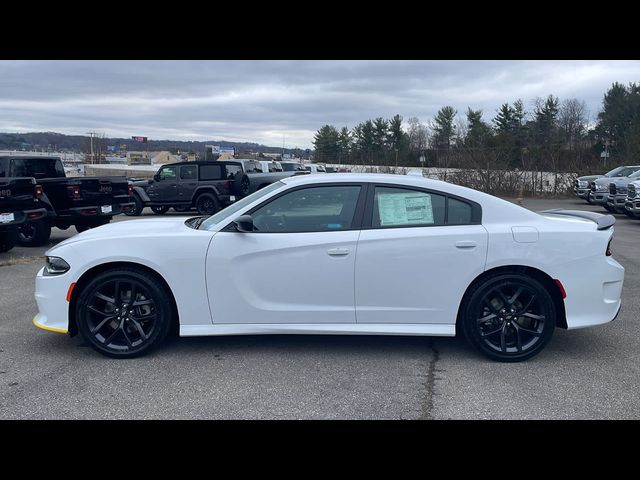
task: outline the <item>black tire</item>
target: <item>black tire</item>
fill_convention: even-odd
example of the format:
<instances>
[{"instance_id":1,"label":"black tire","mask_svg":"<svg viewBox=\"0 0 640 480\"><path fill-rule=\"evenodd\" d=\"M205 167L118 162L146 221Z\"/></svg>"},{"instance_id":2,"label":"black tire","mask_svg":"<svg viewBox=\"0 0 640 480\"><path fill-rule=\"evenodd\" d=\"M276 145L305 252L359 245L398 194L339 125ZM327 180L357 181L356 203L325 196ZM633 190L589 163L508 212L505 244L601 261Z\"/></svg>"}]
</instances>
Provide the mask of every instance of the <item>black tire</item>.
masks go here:
<instances>
[{"instance_id":1,"label":"black tire","mask_svg":"<svg viewBox=\"0 0 640 480\"><path fill-rule=\"evenodd\" d=\"M539 353L551 339L556 323L556 313L554 301L547 289L534 278L522 274L512 273L505 273L486 278L474 287L465 297L465 302L461 310L460 326L469 343L481 353L494 360L505 362L514 362L526 360Z\"/></svg>"},{"instance_id":2,"label":"black tire","mask_svg":"<svg viewBox=\"0 0 640 480\"><path fill-rule=\"evenodd\" d=\"M111 221L108 219L98 219L76 224L75 227L78 233L81 233L89 229L98 227L107 224Z\"/></svg>"},{"instance_id":3,"label":"black tire","mask_svg":"<svg viewBox=\"0 0 640 480\"><path fill-rule=\"evenodd\" d=\"M32 247L41 246L47 243L51 234L51 225L46 220L37 220L39 221L26 222L18 227L18 244L27 247Z\"/></svg>"},{"instance_id":4,"label":"black tire","mask_svg":"<svg viewBox=\"0 0 640 480\"><path fill-rule=\"evenodd\" d=\"M171 207L167 206L152 206L151 209L155 214L162 214L166 213L169 209Z\"/></svg>"},{"instance_id":5,"label":"black tire","mask_svg":"<svg viewBox=\"0 0 640 480\"><path fill-rule=\"evenodd\" d=\"M133 198L135 205L135 207L129 210L124 212L126 216L140 216L144 208L144 205L141 199L136 195L135 194Z\"/></svg>"},{"instance_id":6,"label":"black tire","mask_svg":"<svg viewBox=\"0 0 640 480\"><path fill-rule=\"evenodd\" d=\"M587 196L586 200L588 204L593 204L593 202L589 196Z\"/></svg>"},{"instance_id":7,"label":"black tire","mask_svg":"<svg viewBox=\"0 0 640 480\"><path fill-rule=\"evenodd\" d=\"M217 198L213 194L207 193L201 193L196 199L195 204L198 214L203 215L212 215L220 210L220 204Z\"/></svg>"},{"instance_id":8,"label":"black tire","mask_svg":"<svg viewBox=\"0 0 640 480\"><path fill-rule=\"evenodd\" d=\"M98 352L113 358L131 358L143 355L156 348L165 340L175 321L175 310L168 288L156 277L136 268L118 268L99 273L80 292L76 307L76 317L79 332L85 341Z\"/></svg>"},{"instance_id":9,"label":"black tire","mask_svg":"<svg viewBox=\"0 0 640 480\"><path fill-rule=\"evenodd\" d=\"M6 252L12 249L16 245L18 237L17 229L12 228L8 230L0 232L0 253Z\"/></svg>"},{"instance_id":10,"label":"black tire","mask_svg":"<svg viewBox=\"0 0 640 480\"><path fill-rule=\"evenodd\" d=\"M251 189L251 184L250 179L246 173L242 173L241 175L237 177L234 181L234 188L237 193L242 196L245 196L249 194Z\"/></svg>"},{"instance_id":11,"label":"black tire","mask_svg":"<svg viewBox=\"0 0 640 480\"><path fill-rule=\"evenodd\" d=\"M630 218L634 218L636 216L633 213L625 209L624 212L624 214Z\"/></svg>"},{"instance_id":12,"label":"black tire","mask_svg":"<svg viewBox=\"0 0 640 480\"><path fill-rule=\"evenodd\" d=\"M610 213L613 213L613 209L607 205L605 205L607 204L603 205L603 208Z\"/></svg>"}]
</instances>

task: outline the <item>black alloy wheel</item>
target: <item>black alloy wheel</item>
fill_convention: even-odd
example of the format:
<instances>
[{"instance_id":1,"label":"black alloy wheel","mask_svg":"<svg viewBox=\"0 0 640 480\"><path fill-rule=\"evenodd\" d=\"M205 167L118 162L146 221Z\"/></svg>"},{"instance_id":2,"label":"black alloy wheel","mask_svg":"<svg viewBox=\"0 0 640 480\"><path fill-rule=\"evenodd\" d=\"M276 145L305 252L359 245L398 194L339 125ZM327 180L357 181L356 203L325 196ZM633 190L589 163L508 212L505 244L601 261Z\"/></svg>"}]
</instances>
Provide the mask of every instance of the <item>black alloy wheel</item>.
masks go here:
<instances>
[{"instance_id":1,"label":"black alloy wheel","mask_svg":"<svg viewBox=\"0 0 640 480\"><path fill-rule=\"evenodd\" d=\"M136 195L134 195L133 200L135 204L136 205L132 208L124 211L125 216L137 216L141 215L141 214L144 209L144 205L140 198Z\"/></svg>"},{"instance_id":2,"label":"black alloy wheel","mask_svg":"<svg viewBox=\"0 0 640 480\"><path fill-rule=\"evenodd\" d=\"M556 315L554 302L548 291L536 280L528 276L517 274L502 274L487 280L477 287L470 297L463 314L462 325L464 333L471 344L482 353L495 360L507 362L521 361L530 358L540 352L551 338L556 322Z\"/></svg>"},{"instance_id":3,"label":"black alloy wheel","mask_svg":"<svg viewBox=\"0 0 640 480\"><path fill-rule=\"evenodd\" d=\"M22 246L29 247L41 246L47 243L51 234L51 225L45 220L36 220L38 221L26 222L18 227L18 232L17 243Z\"/></svg>"},{"instance_id":4,"label":"black alloy wheel","mask_svg":"<svg viewBox=\"0 0 640 480\"><path fill-rule=\"evenodd\" d=\"M240 191L243 196L245 196L249 194L250 188L250 182L249 178L245 175L241 180L240 185Z\"/></svg>"},{"instance_id":5,"label":"black alloy wheel","mask_svg":"<svg viewBox=\"0 0 640 480\"><path fill-rule=\"evenodd\" d=\"M219 203L217 199L212 194L206 193L202 193L196 200L196 204L195 204L197 212L201 215L211 215L215 213L220 210Z\"/></svg>"},{"instance_id":6,"label":"black alloy wheel","mask_svg":"<svg viewBox=\"0 0 640 480\"><path fill-rule=\"evenodd\" d=\"M171 207L167 206L152 206L151 209L155 214L162 214L166 213L169 209Z\"/></svg>"},{"instance_id":7,"label":"black alloy wheel","mask_svg":"<svg viewBox=\"0 0 640 480\"><path fill-rule=\"evenodd\" d=\"M156 347L166 338L172 322L174 309L170 300L170 295L163 283L153 276L139 270L127 268L107 271L100 274L83 289L78 299L76 315L79 330L85 340L97 351L111 357L120 358L131 358L143 354Z\"/></svg>"}]
</instances>

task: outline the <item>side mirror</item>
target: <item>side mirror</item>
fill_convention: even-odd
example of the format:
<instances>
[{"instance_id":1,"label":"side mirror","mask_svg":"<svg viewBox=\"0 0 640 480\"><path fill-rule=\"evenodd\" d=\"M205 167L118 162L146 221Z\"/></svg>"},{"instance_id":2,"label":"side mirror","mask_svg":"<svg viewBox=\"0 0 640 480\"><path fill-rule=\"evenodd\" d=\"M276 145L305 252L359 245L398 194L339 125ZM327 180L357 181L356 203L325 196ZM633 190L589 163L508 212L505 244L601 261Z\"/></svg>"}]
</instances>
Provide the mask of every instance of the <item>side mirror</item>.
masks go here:
<instances>
[{"instance_id":1,"label":"side mirror","mask_svg":"<svg viewBox=\"0 0 640 480\"><path fill-rule=\"evenodd\" d=\"M236 227L237 231L242 232L254 232L253 218L249 215L243 215L233 220Z\"/></svg>"},{"instance_id":2,"label":"side mirror","mask_svg":"<svg viewBox=\"0 0 640 480\"><path fill-rule=\"evenodd\" d=\"M160 180L160 175L156 173L153 177L153 181L154 180L157 182L161 181Z\"/></svg>"}]
</instances>

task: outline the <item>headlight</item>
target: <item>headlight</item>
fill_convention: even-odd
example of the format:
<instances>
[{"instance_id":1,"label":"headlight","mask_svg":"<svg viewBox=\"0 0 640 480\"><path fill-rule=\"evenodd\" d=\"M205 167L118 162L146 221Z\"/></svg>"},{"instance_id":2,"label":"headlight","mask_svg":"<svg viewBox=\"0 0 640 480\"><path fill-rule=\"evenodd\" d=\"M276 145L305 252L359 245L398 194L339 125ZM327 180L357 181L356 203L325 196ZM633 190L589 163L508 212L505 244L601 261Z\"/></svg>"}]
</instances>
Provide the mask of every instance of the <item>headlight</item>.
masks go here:
<instances>
[{"instance_id":1,"label":"headlight","mask_svg":"<svg viewBox=\"0 0 640 480\"><path fill-rule=\"evenodd\" d=\"M579 181L578 183L580 188L586 188L588 185L588 181Z\"/></svg>"},{"instance_id":2,"label":"headlight","mask_svg":"<svg viewBox=\"0 0 640 480\"><path fill-rule=\"evenodd\" d=\"M609 190L608 189L608 186L603 184L596 184L596 191L600 192Z\"/></svg>"},{"instance_id":3,"label":"headlight","mask_svg":"<svg viewBox=\"0 0 640 480\"><path fill-rule=\"evenodd\" d=\"M51 257L47 256L45 268L43 273L45 276L49 276L60 275L66 273L70 268L69 264L61 258L57 257Z\"/></svg>"}]
</instances>

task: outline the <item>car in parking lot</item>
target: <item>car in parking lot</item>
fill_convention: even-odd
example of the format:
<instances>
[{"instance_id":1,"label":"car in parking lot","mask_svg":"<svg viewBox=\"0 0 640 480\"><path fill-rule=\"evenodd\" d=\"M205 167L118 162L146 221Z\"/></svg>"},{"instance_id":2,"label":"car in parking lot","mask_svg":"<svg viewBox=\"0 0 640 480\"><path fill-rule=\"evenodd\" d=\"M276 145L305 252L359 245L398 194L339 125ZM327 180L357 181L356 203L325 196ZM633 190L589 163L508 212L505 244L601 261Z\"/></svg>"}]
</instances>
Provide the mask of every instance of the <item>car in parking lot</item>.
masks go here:
<instances>
[{"instance_id":1,"label":"car in parking lot","mask_svg":"<svg viewBox=\"0 0 640 480\"><path fill-rule=\"evenodd\" d=\"M173 327L183 336L285 333L422 335L453 336L460 329L475 349L498 361L520 361L541 352L556 327L574 329L610 322L619 311L625 269L612 258L610 247L615 219L610 215L579 211L558 210L536 213L490 195L445 182L410 176L363 174L338 175L306 175L286 178L248 196L210 217L162 218L121 222L78 234L46 252L46 265L37 273L35 294L39 312L32 322L40 328L74 335L79 332L95 350L112 357L125 358L142 354L158 346Z\"/></svg>"},{"instance_id":2,"label":"car in parking lot","mask_svg":"<svg viewBox=\"0 0 640 480\"><path fill-rule=\"evenodd\" d=\"M591 184L596 180L602 178L613 178L627 176L640 168L640 166L620 166L602 175L591 175L578 177L574 181L574 194L580 198L592 203L589 195L591 191Z\"/></svg>"},{"instance_id":3,"label":"car in parking lot","mask_svg":"<svg viewBox=\"0 0 640 480\"><path fill-rule=\"evenodd\" d=\"M2 178L0 175L0 253L8 251L15 246L18 240L18 229L28 221L32 221L44 218L47 214L46 209L38 205L38 201L42 195L42 187L36 184L35 179L31 177L13 178Z\"/></svg>"}]
</instances>

